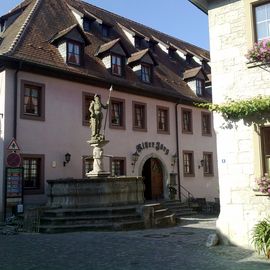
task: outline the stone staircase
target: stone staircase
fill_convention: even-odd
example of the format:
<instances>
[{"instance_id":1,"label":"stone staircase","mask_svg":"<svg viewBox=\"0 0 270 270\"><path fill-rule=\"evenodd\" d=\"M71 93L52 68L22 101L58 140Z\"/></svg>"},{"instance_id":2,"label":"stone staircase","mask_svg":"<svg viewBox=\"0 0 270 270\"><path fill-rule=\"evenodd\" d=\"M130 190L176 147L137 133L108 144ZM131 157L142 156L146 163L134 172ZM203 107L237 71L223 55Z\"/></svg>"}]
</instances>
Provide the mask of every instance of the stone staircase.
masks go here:
<instances>
[{"instance_id":1,"label":"stone staircase","mask_svg":"<svg viewBox=\"0 0 270 270\"><path fill-rule=\"evenodd\" d=\"M166 207L164 207L164 205L160 203L153 203L149 204L146 204L145 207L151 207L153 211L152 216L153 214L152 224L151 228L161 228L175 226L176 224L175 214L172 212Z\"/></svg>"},{"instance_id":2,"label":"stone staircase","mask_svg":"<svg viewBox=\"0 0 270 270\"><path fill-rule=\"evenodd\" d=\"M43 209L40 219L39 232L44 233L57 233L81 231L112 231L129 230L151 228L156 228L172 226L176 224L175 219L175 215L170 212L167 208L163 208L159 202L155 204L138 205L128 206L100 207L96 208L55 208Z\"/></svg>"},{"instance_id":3,"label":"stone staircase","mask_svg":"<svg viewBox=\"0 0 270 270\"><path fill-rule=\"evenodd\" d=\"M183 218L189 216L196 215L198 211L194 211L191 205L190 207L189 204L185 202L181 202L177 200L169 200L171 201L166 201L162 202L163 207L168 209L170 212L175 214L175 218L177 223L179 223L182 217Z\"/></svg>"}]
</instances>

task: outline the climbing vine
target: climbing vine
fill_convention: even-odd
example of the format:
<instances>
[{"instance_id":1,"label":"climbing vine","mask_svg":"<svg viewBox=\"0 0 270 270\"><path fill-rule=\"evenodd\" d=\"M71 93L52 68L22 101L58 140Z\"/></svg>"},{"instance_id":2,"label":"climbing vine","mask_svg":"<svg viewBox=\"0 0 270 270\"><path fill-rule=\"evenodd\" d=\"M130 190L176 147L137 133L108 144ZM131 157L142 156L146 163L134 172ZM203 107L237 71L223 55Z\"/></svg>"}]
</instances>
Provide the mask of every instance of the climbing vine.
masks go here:
<instances>
[{"instance_id":1,"label":"climbing vine","mask_svg":"<svg viewBox=\"0 0 270 270\"><path fill-rule=\"evenodd\" d=\"M254 117L257 119L265 119L266 114L268 118L268 113L270 113L270 96L259 96L244 100L229 100L225 103L221 104L203 103L197 104L198 107L204 108L214 112L220 113L226 120L240 121L241 119L246 120Z\"/></svg>"}]
</instances>

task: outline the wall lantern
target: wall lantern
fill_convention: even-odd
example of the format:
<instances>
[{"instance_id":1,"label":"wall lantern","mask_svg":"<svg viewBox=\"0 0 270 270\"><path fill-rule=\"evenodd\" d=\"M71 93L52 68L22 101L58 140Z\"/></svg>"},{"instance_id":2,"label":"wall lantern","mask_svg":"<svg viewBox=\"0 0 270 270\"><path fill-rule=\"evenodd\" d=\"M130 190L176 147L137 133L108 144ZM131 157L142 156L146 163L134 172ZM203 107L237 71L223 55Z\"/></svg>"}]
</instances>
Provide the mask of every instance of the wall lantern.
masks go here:
<instances>
[{"instance_id":1,"label":"wall lantern","mask_svg":"<svg viewBox=\"0 0 270 270\"><path fill-rule=\"evenodd\" d=\"M178 157L176 153L173 155L172 154L171 161L171 166L174 167L178 159Z\"/></svg>"},{"instance_id":2,"label":"wall lantern","mask_svg":"<svg viewBox=\"0 0 270 270\"><path fill-rule=\"evenodd\" d=\"M132 172L134 172L135 165L139 158L139 154L136 152L132 154L132 161L131 166L132 164L133 168Z\"/></svg>"},{"instance_id":3,"label":"wall lantern","mask_svg":"<svg viewBox=\"0 0 270 270\"><path fill-rule=\"evenodd\" d=\"M71 159L71 154L67 153L65 155L65 161L63 163L64 168L68 162L69 163Z\"/></svg>"},{"instance_id":4,"label":"wall lantern","mask_svg":"<svg viewBox=\"0 0 270 270\"><path fill-rule=\"evenodd\" d=\"M204 167L205 163L203 159L199 162L201 163L198 165L198 169L201 169L199 168Z\"/></svg>"}]
</instances>

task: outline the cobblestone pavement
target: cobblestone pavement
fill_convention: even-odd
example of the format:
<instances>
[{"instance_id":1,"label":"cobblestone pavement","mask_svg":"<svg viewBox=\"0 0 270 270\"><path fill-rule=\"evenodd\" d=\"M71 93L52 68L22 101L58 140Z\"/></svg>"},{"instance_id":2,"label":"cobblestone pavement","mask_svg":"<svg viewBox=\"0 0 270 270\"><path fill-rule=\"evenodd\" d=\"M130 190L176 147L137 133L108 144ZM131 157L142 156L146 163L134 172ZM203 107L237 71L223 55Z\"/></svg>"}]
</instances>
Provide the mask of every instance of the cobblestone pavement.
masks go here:
<instances>
[{"instance_id":1,"label":"cobblestone pavement","mask_svg":"<svg viewBox=\"0 0 270 270\"><path fill-rule=\"evenodd\" d=\"M251 270L260 269L258 270L270 269L270 263L263 258L250 251L230 246L218 246L211 248L204 247L208 235L214 231L215 225L215 218L190 219L190 224L164 229L122 232L86 232L59 234L50 235L42 234L30 234L22 233L10 236L0 235L0 269L3 270L76 270L153 270L209 270L213 269L218 270Z\"/></svg>"}]
</instances>

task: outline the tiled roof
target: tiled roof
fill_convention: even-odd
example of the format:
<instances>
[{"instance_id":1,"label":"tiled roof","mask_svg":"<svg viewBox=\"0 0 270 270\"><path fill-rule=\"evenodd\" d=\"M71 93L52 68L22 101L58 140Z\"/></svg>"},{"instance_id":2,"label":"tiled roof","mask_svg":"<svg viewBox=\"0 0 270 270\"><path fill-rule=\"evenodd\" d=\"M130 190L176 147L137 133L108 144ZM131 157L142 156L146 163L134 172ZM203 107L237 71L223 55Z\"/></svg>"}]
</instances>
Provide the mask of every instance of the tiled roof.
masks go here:
<instances>
[{"instance_id":1,"label":"tiled roof","mask_svg":"<svg viewBox=\"0 0 270 270\"><path fill-rule=\"evenodd\" d=\"M127 63L129 64L140 60L147 54L149 54L156 66L157 64L157 63L155 59L152 55L151 51L149 49L146 49L139 51L132 54L130 58L129 58Z\"/></svg>"},{"instance_id":2,"label":"tiled roof","mask_svg":"<svg viewBox=\"0 0 270 270\"><path fill-rule=\"evenodd\" d=\"M99 48L97 53L95 54L98 55L111 49L119 42L120 42L120 38L118 38L116 39L101 45Z\"/></svg>"},{"instance_id":3,"label":"tiled roof","mask_svg":"<svg viewBox=\"0 0 270 270\"><path fill-rule=\"evenodd\" d=\"M207 61L210 57L208 51L148 27L102 9L79 0L26 0L20 5L25 7L22 13L0 36L3 40L0 44L0 56L3 64L5 59L1 55L8 55L10 59L20 60L30 64L39 66L44 69L53 69L65 73L70 73L87 78L111 83L124 89L130 88L135 93L149 93L161 96L174 98L179 97L194 100L201 100L193 92L182 78L180 72L200 66L194 61L187 63L184 58L178 57L172 60L158 45L152 55L159 65L154 68L153 81L151 85L143 83L127 64L125 68L124 78L114 76L106 69L102 61L97 57L96 52L101 52L107 50L117 42L121 42L128 55L132 55L128 62L141 58L147 51L145 47L138 51L126 36L121 27L121 25L142 36L147 40L152 39L159 41L182 52L184 55L190 53ZM61 55L56 46L49 41L61 37L75 27L78 23L69 6L73 7L86 16L99 19L99 22L95 22L96 26L89 32L84 32L85 37L92 43L85 47L85 53L84 66L79 67L67 65ZM102 37L98 24L103 23L112 26L110 38ZM210 67L207 67L206 73L210 74Z\"/></svg>"}]
</instances>

